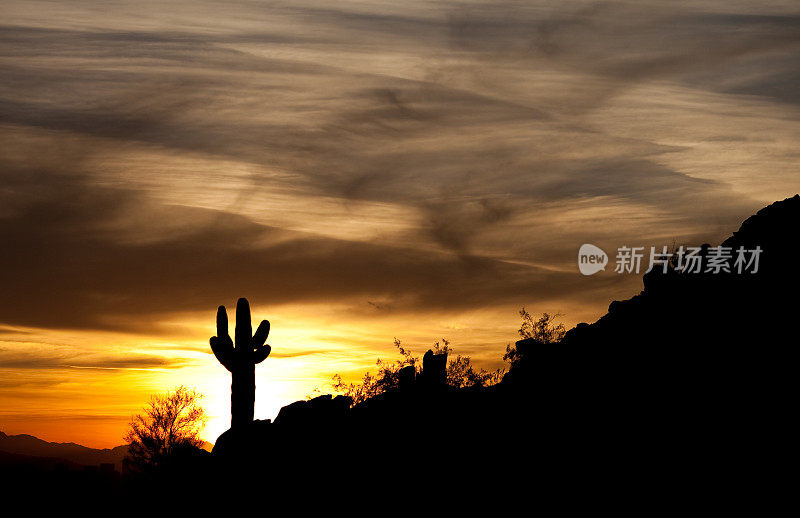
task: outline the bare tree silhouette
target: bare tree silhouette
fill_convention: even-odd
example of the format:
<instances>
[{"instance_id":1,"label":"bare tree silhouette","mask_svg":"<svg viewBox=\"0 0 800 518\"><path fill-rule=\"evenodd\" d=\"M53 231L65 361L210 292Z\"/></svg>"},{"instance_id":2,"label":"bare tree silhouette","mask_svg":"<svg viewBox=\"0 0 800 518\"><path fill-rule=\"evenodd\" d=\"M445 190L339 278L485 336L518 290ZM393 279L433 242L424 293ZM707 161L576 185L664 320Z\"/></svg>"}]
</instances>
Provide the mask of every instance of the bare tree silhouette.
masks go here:
<instances>
[{"instance_id":1,"label":"bare tree silhouette","mask_svg":"<svg viewBox=\"0 0 800 518\"><path fill-rule=\"evenodd\" d=\"M247 425L253 421L255 396L255 365L267 358L271 351L271 347L265 343L270 329L270 323L266 320L262 320L255 333L252 332L249 302L244 297L237 301L235 336L235 344L228 335L228 319L225 306L219 306L217 314L217 335L210 339L211 348L218 360L232 375L231 396L231 427L236 428Z\"/></svg>"},{"instance_id":2,"label":"bare tree silhouette","mask_svg":"<svg viewBox=\"0 0 800 518\"><path fill-rule=\"evenodd\" d=\"M206 413L200 402L203 396L195 390L180 386L172 391L162 394L153 395L141 413L133 417L124 438L128 444L128 452L129 466L133 471L142 473L157 469L183 448L200 448L204 442L198 437L207 419Z\"/></svg>"}]
</instances>

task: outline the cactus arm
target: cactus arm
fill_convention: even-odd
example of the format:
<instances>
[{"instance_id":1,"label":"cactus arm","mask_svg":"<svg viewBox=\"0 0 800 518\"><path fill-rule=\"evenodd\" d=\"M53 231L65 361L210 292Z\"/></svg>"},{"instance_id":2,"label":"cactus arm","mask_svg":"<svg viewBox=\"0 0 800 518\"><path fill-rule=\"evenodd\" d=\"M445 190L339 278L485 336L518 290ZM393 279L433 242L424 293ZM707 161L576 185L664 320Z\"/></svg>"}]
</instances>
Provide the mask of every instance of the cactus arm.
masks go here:
<instances>
[{"instance_id":1,"label":"cactus arm","mask_svg":"<svg viewBox=\"0 0 800 518\"><path fill-rule=\"evenodd\" d=\"M216 337L211 337L210 342L211 348L216 358L227 370L232 372L233 366L233 347L229 337L227 342Z\"/></svg>"},{"instance_id":2,"label":"cactus arm","mask_svg":"<svg viewBox=\"0 0 800 518\"><path fill-rule=\"evenodd\" d=\"M211 348L216 358L227 370L232 372L233 368L234 358L233 344L228 333L228 322L226 310L224 306L218 306L217 319L216 318L217 334L215 337L211 337L210 342Z\"/></svg>"},{"instance_id":3,"label":"cactus arm","mask_svg":"<svg viewBox=\"0 0 800 518\"><path fill-rule=\"evenodd\" d=\"M226 309L224 305L220 305L217 310L216 323L217 337L221 338L226 337L230 338L228 331L228 321Z\"/></svg>"},{"instance_id":4,"label":"cactus arm","mask_svg":"<svg viewBox=\"0 0 800 518\"><path fill-rule=\"evenodd\" d=\"M271 351L271 347L265 343L270 330L270 324L268 320L263 320L258 327L252 339L251 344L253 350L252 359L255 364L261 363L265 359L268 357Z\"/></svg>"},{"instance_id":5,"label":"cactus arm","mask_svg":"<svg viewBox=\"0 0 800 518\"><path fill-rule=\"evenodd\" d=\"M256 349L261 346L265 343L270 331L270 323L266 320L262 320L252 338L251 343L253 349Z\"/></svg>"},{"instance_id":6,"label":"cactus arm","mask_svg":"<svg viewBox=\"0 0 800 518\"><path fill-rule=\"evenodd\" d=\"M268 344L264 344L264 345L257 347L253 353L252 357L254 364L260 363L269 356L270 352L271 352L271 348Z\"/></svg>"}]
</instances>

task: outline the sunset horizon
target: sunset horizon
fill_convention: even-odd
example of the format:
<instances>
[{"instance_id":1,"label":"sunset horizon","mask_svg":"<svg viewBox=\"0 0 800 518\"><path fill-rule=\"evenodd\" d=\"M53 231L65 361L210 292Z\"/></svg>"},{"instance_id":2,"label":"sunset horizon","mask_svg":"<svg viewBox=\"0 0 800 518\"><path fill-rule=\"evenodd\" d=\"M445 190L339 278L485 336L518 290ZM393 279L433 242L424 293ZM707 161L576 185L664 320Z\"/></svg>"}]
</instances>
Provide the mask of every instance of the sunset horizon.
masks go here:
<instances>
[{"instance_id":1,"label":"sunset horizon","mask_svg":"<svg viewBox=\"0 0 800 518\"><path fill-rule=\"evenodd\" d=\"M539 0L294 1L6 0L0 8L0 243L0 432L97 449L127 448L116 457L69 457L67 450L27 450L23 440L0 450L0 472L99 485L119 494L180 477L237 474L274 462L277 485L335 466L352 475L387 444L404 452L387 458L396 480L415 481L447 461L459 479L482 461L491 466L502 453L507 470L532 469L542 455L557 466L629 445L631 458L646 448L653 467L683 442L697 456L745 419L781 430L783 370L790 365L777 331L789 327L794 306L778 299L798 283L793 264L800 213L800 3L795 1ZM148 410L171 403L192 417L178 427L180 411L148 429Z\"/></svg>"}]
</instances>

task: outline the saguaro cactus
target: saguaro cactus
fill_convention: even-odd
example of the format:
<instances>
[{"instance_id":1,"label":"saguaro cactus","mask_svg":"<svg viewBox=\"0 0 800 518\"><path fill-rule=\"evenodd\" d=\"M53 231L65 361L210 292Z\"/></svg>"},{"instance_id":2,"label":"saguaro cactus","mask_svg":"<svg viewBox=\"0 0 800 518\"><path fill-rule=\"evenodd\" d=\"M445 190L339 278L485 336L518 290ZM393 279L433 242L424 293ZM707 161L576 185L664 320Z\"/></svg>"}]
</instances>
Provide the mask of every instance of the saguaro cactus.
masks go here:
<instances>
[{"instance_id":1,"label":"saguaro cactus","mask_svg":"<svg viewBox=\"0 0 800 518\"><path fill-rule=\"evenodd\" d=\"M267 358L271 351L271 347L265 343L270 329L270 323L266 320L262 321L253 336L252 332L249 302L244 298L239 298L236 313L235 344L228 335L228 320L225 306L219 306L217 314L217 335L210 339L211 348L218 360L232 375L231 396L231 428L239 428L253 422L255 394L255 365Z\"/></svg>"}]
</instances>

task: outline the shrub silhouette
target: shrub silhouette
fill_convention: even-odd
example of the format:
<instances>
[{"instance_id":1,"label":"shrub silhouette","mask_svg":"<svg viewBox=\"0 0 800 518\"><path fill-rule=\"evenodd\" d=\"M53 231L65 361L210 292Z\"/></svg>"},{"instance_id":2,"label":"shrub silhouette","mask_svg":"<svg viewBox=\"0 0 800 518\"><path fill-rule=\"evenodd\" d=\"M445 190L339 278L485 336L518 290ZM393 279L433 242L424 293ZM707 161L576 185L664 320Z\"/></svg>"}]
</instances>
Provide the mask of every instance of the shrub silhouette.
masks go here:
<instances>
[{"instance_id":1,"label":"shrub silhouette","mask_svg":"<svg viewBox=\"0 0 800 518\"><path fill-rule=\"evenodd\" d=\"M523 306L519 313L522 318L522 322L518 332L523 341L533 342L541 345L546 344L556 344L561 342L566 334L566 330L564 324L555 324L555 320L561 314L555 314L543 313L541 317L536 320ZM512 346L508 344L503 360L509 362L513 366L519 362L521 353L517 346Z\"/></svg>"},{"instance_id":2,"label":"shrub silhouette","mask_svg":"<svg viewBox=\"0 0 800 518\"><path fill-rule=\"evenodd\" d=\"M206 413L200 402L203 396L195 390L180 386L172 391L162 394L153 395L141 413L133 417L124 438L128 444L128 465L130 470L137 473L148 473L160 469L171 458L185 449L202 447L203 441L198 437L207 419Z\"/></svg>"},{"instance_id":3,"label":"shrub silhouette","mask_svg":"<svg viewBox=\"0 0 800 518\"><path fill-rule=\"evenodd\" d=\"M345 383L339 374L334 375L332 387L336 391L351 398L354 406L387 391L398 389L402 383L401 379L406 369L412 369L413 373L420 374L422 362L418 356L414 356L411 351L403 346L396 337L393 343L402 357L391 363L378 358L375 364L380 368L375 376L370 372L366 372L360 383ZM494 385L502 379L503 370L488 371L484 369L476 370L472 364L469 356L458 355L447 362L446 375L447 386L454 388L461 388ZM435 341L429 352L435 355L449 355L454 352L448 340Z\"/></svg>"}]
</instances>

